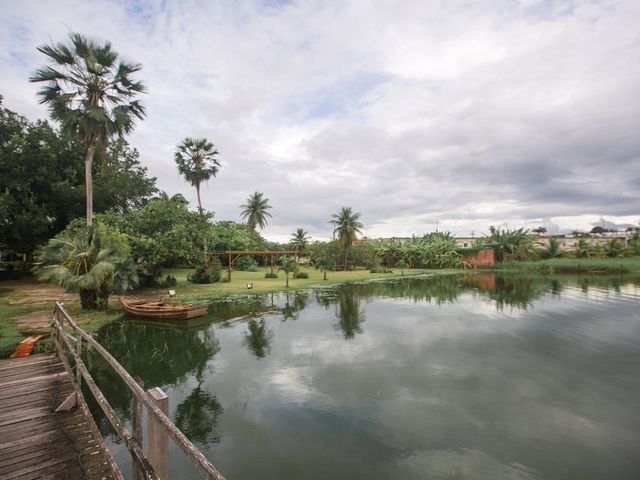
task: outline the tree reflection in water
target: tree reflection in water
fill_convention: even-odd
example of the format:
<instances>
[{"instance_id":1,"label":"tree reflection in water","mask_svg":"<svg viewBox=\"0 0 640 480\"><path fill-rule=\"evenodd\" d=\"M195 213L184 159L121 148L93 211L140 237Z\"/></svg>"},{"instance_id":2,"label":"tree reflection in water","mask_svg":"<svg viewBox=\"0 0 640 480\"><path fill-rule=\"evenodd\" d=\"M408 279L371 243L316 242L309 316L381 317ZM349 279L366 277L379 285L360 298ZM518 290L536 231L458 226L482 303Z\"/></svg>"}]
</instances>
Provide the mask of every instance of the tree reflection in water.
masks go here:
<instances>
[{"instance_id":1,"label":"tree reflection in water","mask_svg":"<svg viewBox=\"0 0 640 480\"><path fill-rule=\"evenodd\" d=\"M361 323L365 320L364 313L360 311L360 299L356 292L349 288L342 289L338 299L336 313L338 320L337 328L341 331L345 339L352 339L358 333L362 333Z\"/></svg>"},{"instance_id":2,"label":"tree reflection in water","mask_svg":"<svg viewBox=\"0 0 640 480\"><path fill-rule=\"evenodd\" d=\"M183 402L179 404L176 410L175 421L176 426L193 442L205 446L220 443L220 435L217 430L219 418L223 412L223 408L218 401L216 396L209 393L201 388L201 383L199 382L197 387L187 396Z\"/></svg>"},{"instance_id":3,"label":"tree reflection in water","mask_svg":"<svg viewBox=\"0 0 640 480\"><path fill-rule=\"evenodd\" d=\"M250 319L247 324L248 326L248 332L244 332L244 340L245 344L251 353L258 359L263 358L270 352L270 341L273 335L272 331L268 329L263 318L258 321L255 319Z\"/></svg>"}]
</instances>

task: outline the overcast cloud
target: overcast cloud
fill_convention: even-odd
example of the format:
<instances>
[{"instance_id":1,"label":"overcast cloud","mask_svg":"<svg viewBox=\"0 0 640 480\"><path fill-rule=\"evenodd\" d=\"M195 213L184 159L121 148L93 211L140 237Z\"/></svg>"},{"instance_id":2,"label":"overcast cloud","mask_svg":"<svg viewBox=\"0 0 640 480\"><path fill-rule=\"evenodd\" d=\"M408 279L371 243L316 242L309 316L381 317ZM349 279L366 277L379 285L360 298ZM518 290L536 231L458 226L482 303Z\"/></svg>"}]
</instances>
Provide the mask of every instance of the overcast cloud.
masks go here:
<instances>
[{"instance_id":1,"label":"overcast cloud","mask_svg":"<svg viewBox=\"0 0 640 480\"><path fill-rule=\"evenodd\" d=\"M486 232L490 224L535 227L544 223L550 230L588 229L602 217L616 226L640 222L640 4L637 0L403 1L288 2L282 1L135 1L59 0L54 2L2 0L0 24L0 91L6 107L34 119L48 116L45 108L37 104L37 86L28 82L29 75L46 61L35 46L65 39L70 30L110 42L127 59L144 64L138 77L149 87L144 100L149 115L129 138L161 189L185 195L195 206L195 190L179 177L173 158L174 147L186 136L205 137L216 144L222 164L220 174L203 188L203 204L221 219L239 220L240 206L252 191L263 191L273 206L273 218L263 234L273 240L286 240L298 226L307 229L314 238L325 239L331 234L327 220L344 205L361 212L367 237L417 235L439 228L464 236Z\"/></svg>"}]
</instances>

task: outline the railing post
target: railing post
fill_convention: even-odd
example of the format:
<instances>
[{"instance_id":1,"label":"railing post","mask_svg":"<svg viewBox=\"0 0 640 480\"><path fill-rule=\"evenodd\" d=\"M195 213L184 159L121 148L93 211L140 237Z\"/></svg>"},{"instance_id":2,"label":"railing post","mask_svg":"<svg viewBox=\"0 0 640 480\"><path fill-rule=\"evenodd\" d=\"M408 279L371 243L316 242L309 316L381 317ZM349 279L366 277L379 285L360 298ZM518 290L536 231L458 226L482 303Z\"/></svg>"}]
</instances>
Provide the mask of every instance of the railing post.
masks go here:
<instances>
[{"instance_id":1,"label":"railing post","mask_svg":"<svg viewBox=\"0 0 640 480\"><path fill-rule=\"evenodd\" d=\"M143 443L143 405L137 397L133 394L132 423L133 436L142 448ZM132 464L133 480L143 480L142 472L139 470L137 461L132 458ZM145 383L139 378L135 378L135 381L143 388Z\"/></svg>"},{"instance_id":2,"label":"railing post","mask_svg":"<svg viewBox=\"0 0 640 480\"><path fill-rule=\"evenodd\" d=\"M81 358L82 348L82 338L80 335L76 335L77 340L76 343L76 351L78 358ZM81 386L82 376L76 364L76 381L79 389Z\"/></svg>"},{"instance_id":3,"label":"railing post","mask_svg":"<svg viewBox=\"0 0 640 480\"><path fill-rule=\"evenodd\" d=\"M168 480L168 434L162 425L154 415L148 412L148 429L147 434L148 438L147 449L147 456L151 464L158 475L162 480ZM149 397L164 414L168 416L168 397L158 386L147 391Z\"/></svg>"}]
</instances>

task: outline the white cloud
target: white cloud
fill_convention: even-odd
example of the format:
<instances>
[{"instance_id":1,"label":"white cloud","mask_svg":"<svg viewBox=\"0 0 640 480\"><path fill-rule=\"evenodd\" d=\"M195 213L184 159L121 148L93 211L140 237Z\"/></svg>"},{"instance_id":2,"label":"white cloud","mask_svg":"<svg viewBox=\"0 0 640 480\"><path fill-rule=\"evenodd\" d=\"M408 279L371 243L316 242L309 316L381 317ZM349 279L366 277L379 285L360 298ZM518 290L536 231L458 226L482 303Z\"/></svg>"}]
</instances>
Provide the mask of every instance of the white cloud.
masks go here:
<instances>
[{"instance_id":1,"label":"white cloud","mask_svg":"<svg viewBox=\"0 0 640 480\"><path fill-rule=\"evenodd\" d=\"M0 39L1 92L6 106L34 119L46 116L27 77L45 61L35 46L64 39L69 29L111 41L126 58L144 64L140 76L149 87L147 120L140 122L130 139L162 189L195 199L195 192L179 177L173 162L173 147L186 136L205 136L216 144L224 167L205 189L203 203L221 218L239 219L239 206L252 191L263 191L275 207L266 237L284 239L300 225L317 238L329 237L328 217L344 204L361 212L368 236L389 236L433 230L435 221L460 235L484 232L490 224L523 224L542 217L562 228L589 228L589 222L602 216L615 223L637 222L640 155L639 46L636 21L640 14L640 3L632 1L611 1L519 2L417 2L348 3L300 2L272 5L256 2L114 2L66 0L47 10L35 0L3 5Z\"/></svg>"}]
</instances>

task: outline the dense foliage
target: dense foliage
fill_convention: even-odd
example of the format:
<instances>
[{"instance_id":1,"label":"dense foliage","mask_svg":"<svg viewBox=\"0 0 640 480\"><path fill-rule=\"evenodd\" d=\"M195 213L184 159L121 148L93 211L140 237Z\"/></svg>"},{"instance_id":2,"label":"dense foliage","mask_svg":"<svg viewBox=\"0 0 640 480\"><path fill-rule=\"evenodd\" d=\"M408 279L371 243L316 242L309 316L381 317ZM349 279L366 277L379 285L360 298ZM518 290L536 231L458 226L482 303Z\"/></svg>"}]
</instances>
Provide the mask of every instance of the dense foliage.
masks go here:
<instances>
[{"instance_id":1,"label":"dense foliage","mask_svg":"<svg viewBox=\"0 0 640 480\"><path fill-rule=\"evenodd\" d=\"M7 249L19 253L29 253L65 228L71 220L83 215L84 183L82 169L85 154L83 145L75 138L56 131L45 121L32 122L0 105L0 242L5 244ZM155 178L148 177L146 168L140 164L138 152L129 146L125 140L119 139L108 143L97 151L96 157L99 161L94 165L95 186L94 195L94 206L97 213L112 209L122 214L142 206L155 191Z\"/></svg>"}]
</instances>

